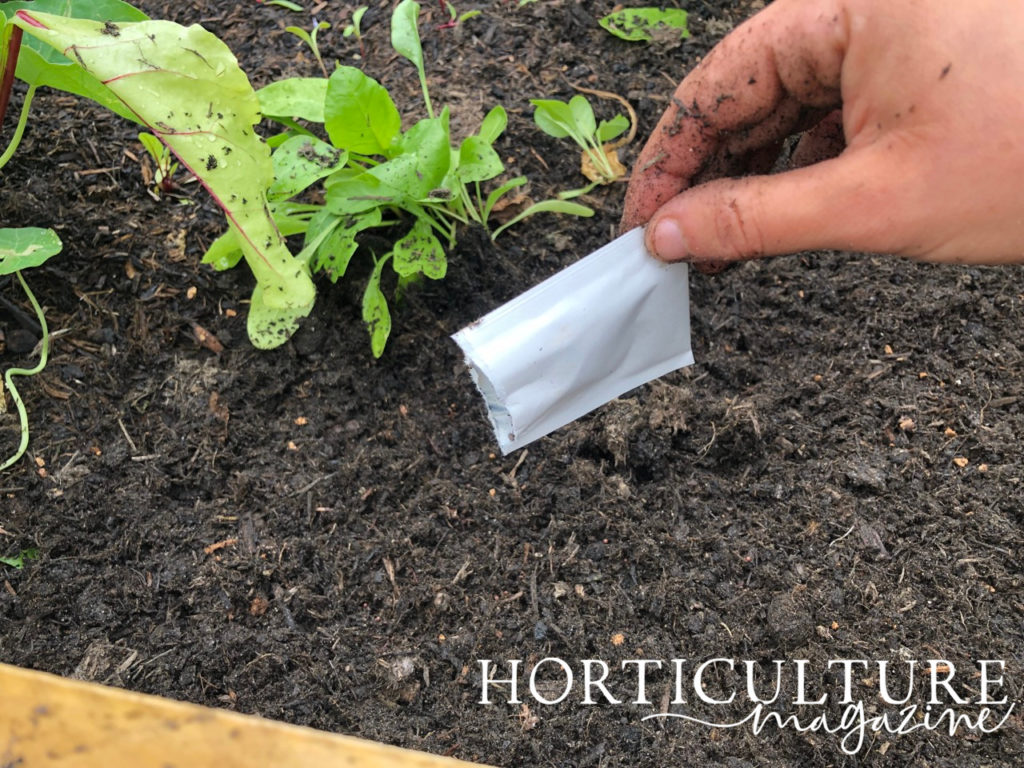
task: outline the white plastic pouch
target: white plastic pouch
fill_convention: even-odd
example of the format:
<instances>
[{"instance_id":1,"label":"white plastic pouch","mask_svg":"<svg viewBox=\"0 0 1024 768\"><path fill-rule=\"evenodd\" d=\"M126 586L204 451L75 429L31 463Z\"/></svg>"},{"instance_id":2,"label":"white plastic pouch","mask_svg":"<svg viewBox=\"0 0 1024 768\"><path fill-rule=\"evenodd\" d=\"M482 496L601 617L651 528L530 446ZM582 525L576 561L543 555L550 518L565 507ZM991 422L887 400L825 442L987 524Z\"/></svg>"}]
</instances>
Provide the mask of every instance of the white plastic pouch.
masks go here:
<instances>
[{"instance_id":1,"label":"white plastic pouch","mask_svg":"<svg viewBox=\"0 0 1024 768\"><path fill-rule=\"evenodd\" d=\"M661 263L647 252L640 227L623 235L456 333L453 338L463 351L474 380L484 399L500 447L504 455L552 432L626 392L671 371L693 363L690 335L687 265Z\"/></svg>"}]
</instances>

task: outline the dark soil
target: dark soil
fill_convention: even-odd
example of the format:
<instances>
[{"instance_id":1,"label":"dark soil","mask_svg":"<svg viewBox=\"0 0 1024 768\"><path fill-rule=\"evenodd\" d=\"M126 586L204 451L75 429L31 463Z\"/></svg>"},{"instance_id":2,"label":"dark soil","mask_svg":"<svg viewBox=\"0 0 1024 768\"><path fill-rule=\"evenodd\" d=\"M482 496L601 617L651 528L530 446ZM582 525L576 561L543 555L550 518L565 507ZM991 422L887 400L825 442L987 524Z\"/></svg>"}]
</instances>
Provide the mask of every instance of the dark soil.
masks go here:
<instances>
[{"instance_id":1,"label":"dark soil","mask_svg":"<svg viewBox=\"0 0 1024 768\"><path fill-rule=\"evenodd\" d=\"M1024 604L1021 569L1024 390L1024 312L1020 270L928 266L858 253L813 253L740 266L714 278L692 277L695 365L634 392L508 458L499 457L479 398L449 334L610 239L621 211L623 184L590 194L592 220L539 216L508 231L495 246L477 232L465 233L443 282L416 287L399 310L385 357L373 360L359 310L360 283L323 285L314 315L286 347L263 354L250 347L244 325L251 280L243 269L217 274L198 264L206 245L223 230L223 218L196 184L155 202L143 186L135 128L76 98L43 92L22 149L4 171L0 202L5 226L55 226L65 242L65 253L29 275L56 336L46 373L21 385L34 423L29 457L0 477L0 556L35 546L41 555L22 570L0 567L0 661L501 766L1007 766L1020 764L1024 739L1018 713L996 732L869 734L858 756L844 755L837 735L641 719L665 709L730 723L751 712L742 684L719 667L705 679L715 696L740 685L734 706L700 705L672 706L671 660L749 659L770 673L773 660L808 660L809 687L833 692L825 711L838 717L843 685L831 659L871 660L853 675L854 697L879 712L877 661L946 659L958 666L956 689L978 701L978 658L1006 661L994 698L1021 699ZM576 153L531 125L529 97L570 97L569 81L622 94L638 109L641 136L626 152L630 160L666 104L673 82L752 8L744 4L691 2L693 38L681 46L631 45L608 36L595 23L613 2L458 3L484 13L453 31L432 2L423 32L435 102L451 104L456 130L472 127L497 102L512 113L500 150L514 172L529 175L535 200L581 183ZM283 75L315 75L316 64L284 27L310 18L256 3L146 1L138 4L153 16L203 24L229 42L257 87ZM320 37L326 59L363 65L415 113L421 103L415 73L388 46L389 1L374 2L364 21L366 58L340 33L356 3L336 2L318 13L335 27ZM528 695L528 669L545 656L563 658L576 670L577 688L563 704L547 707ZM34 333L8 305L28 309L15 283L1 286L2 367L30 362ZM481 660L524 659L523 705L481 705ZM605 660L622 706L581 704L583 659ZM635 705L636 683L617 666L627 658L666 660L648 679L649 705ZM777 709L788 715L822 710L793 704L790 685ZM16 444L14 418L2 417L3 454ZM550 662L539 686L544 696L557 696ZM204 329L224 346L219 355L199 342ZM910 702L924 706L929 692L922 686Z\"/></svg>"}]
</instances>

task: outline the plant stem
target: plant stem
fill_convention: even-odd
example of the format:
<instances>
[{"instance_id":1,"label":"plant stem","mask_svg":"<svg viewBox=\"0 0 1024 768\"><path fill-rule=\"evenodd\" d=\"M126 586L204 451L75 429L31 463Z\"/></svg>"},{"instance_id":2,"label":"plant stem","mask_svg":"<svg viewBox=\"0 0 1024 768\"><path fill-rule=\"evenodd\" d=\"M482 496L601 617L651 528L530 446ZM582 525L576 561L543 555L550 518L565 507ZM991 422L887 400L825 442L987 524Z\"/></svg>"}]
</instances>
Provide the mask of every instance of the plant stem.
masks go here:
<instances>
[{"instance_id":1,"label":"plant stem","mask_svg":"<svg viewBox=\"0 0 1024 768\"><path fill-rule=\"evenodd\" d=\"M23 402L13 382L13 376L32 376L41 372L46 367L49 350L50 336L44 314L35 296L27 284L20 270L15 273L38 318L42 332L42 337L39 363L32 369L9 368L4 375L4 381L18 412L21 429L21 436L18 450L0 465L0 471L6 469L14 464L25 454L29 441L29 424L26 410Z\"/></svg>"},{"instance_id":2,"label":"plant stem","mask_svg":"<svg viewBox=\"0 0 1024 768\"><path fill-rule=\"evenodd\" d=\"M11 158L19 145L24 133L28 120L30 109L36 86L32 85L27 89L18 122L14 133L5 151L0 157L0 168L4 167Z\"/></svg>"},{"instance_id":3,"label":"plant stem","mask_svg":"<svg viewBox=\"0 0 1024 768\"><path fill-rule=\"evenodd\" d=\"M7 56L0 86L0 122L4 118L11 94L23 32L20 27L14 27L9 40Z\"/></svg>"}]
</instances>

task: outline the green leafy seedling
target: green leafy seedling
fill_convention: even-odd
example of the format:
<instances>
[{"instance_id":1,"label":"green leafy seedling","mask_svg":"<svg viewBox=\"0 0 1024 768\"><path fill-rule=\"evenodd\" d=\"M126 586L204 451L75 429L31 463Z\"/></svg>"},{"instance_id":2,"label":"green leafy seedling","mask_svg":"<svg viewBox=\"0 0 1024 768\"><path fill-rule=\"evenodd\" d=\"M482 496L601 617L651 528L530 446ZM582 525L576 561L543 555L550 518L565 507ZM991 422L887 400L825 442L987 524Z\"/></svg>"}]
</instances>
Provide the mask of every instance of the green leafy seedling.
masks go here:
<instances>
[{"instance_id":1,"label":"green leafy seedling","mask_svg":"<svg viewBox=\"0 0 1024 768\"><path fill-rule=\"evenodd\" d=\"M307 44L311 50L325 78L329 75L318 46L317 37L319 30L326 30L331 28L331 24L327 22L322 22L315 19L310 32L296 26L289 26L284 29L291 33Z\"/></svg>"},{"instance_id":2,"label":"green leafy seedling","mask_svg":"<svg viewBox=\"0 0 1024 768\"><path fill-rule=\"evenodd\" d=\"M449 0L445 0L442 4L449 14L449 20L439 28L441 29L454 28L474 17L481 15L482 11L475 9L459 14L454 4Z\"/></svg>"},{"instance_id":3,"label":"green leafy seedling","mask_svg":"<svg viewBox=\"0 0 1024 768\"><path fill-rule=\"evenodd\" d=\"M649 7L627 8L609 14L598 20L601 26L615 36L628 41L650 42L656 40L680 40L690 36L687 24L687 12L680 9Z\"/></svg>"},{"instance_id":4,"label":"green leafy seedling","mask_svg":"<svg viewBox=\"0 0 1024 768\"><path fill-rule=\"evenodd\" d=\"M425 74L424 60L421 41L418 29L419 3L414 0L402 0L396 8L392 16L391 38L392 46L397 52L409 60L416 66L420 82L424 102L428 116L432 118L434 115Z\"/></svg>"},{"instance_id":5,"label":"green leafy seedling","mask_svg":"<svg viewBox=\"0 0 1024 768\"><path fill-rule=\"evenodd\" d=\"M343 37L348 38L354 35L358 42L360 49L360 57L365 59L365 49L362 35L361 26L362 19L368 9L368 6L361 6L353 12L351 22L343 29Z\"/></svg>"},{"instance_id":6,"label":"green leafy seedling","mask_svg":"<svg viewBox=\"0 0 1024 768\"><path fill-rule=\"evenodd\" d=\"M618 114L610 120L597 122L592 106L583 95L577 94L567 102L551 99L534 99L530 102L535 106L534 121L546 133L556 138L570 138L578 144L583 151L580 171L592 181L590 185L572 193L562 193L566 197L584 193L599 184L608 184L622 177L626 170L619 161L616 152L617 145L611 145L612 141L630 129L631 121L623 115Z\"/></svg>"},{"instance_id":7,"label":"green leafy seedling","mask_svg":"<svg viewBox=\"0 0 1024 768\"><path fill-rule=\"evenodd\" d=\"M174 188L173 175L179 167L178 163L174 160L169 148L153 135L147 132L139 132L138 139L154 163L155 169L152 180L153 184L149 191L155 199L159 199L161 193L170 193Z\"/></svg>"},{"instance_id":8,"label":"green leafy seedling","mask_svg":"<svg viewBox=\"0 0 1024 768\"><path fill-rule=\"evenodd\" d=\"M12 557L8 557L0 556L0 565L5 565L19 570L23 568L26 561L38 558L39 554L38 549L34 548L29 548L21 551L16 555Z\"/></svg>"}]
</instances>

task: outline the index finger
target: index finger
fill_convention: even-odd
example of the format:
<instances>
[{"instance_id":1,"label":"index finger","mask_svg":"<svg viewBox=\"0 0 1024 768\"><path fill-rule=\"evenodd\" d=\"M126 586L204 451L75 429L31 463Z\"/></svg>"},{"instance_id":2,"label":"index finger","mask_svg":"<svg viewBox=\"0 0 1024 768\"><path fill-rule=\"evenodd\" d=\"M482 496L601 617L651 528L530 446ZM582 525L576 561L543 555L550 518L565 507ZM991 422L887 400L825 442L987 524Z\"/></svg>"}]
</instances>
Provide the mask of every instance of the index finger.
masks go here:
<instances>
[{"instance_id":1,"label":"index finger","mask_svg":"<svg viewBox=\"0 0 1024 768\"><path fill-rule=\"evenodd\" d=\"M799 108L828 109L840 105L840 74L847 41L847 19L839 0L824 3L801 0L778 0L728 34L678 86L671 102L636 161L626 195L622 223L623 230L644 224L663 204L688 187L709 161L731 144L751 148L764 147L788 135L798 122Z\"/></svg>"}]
</instances>

